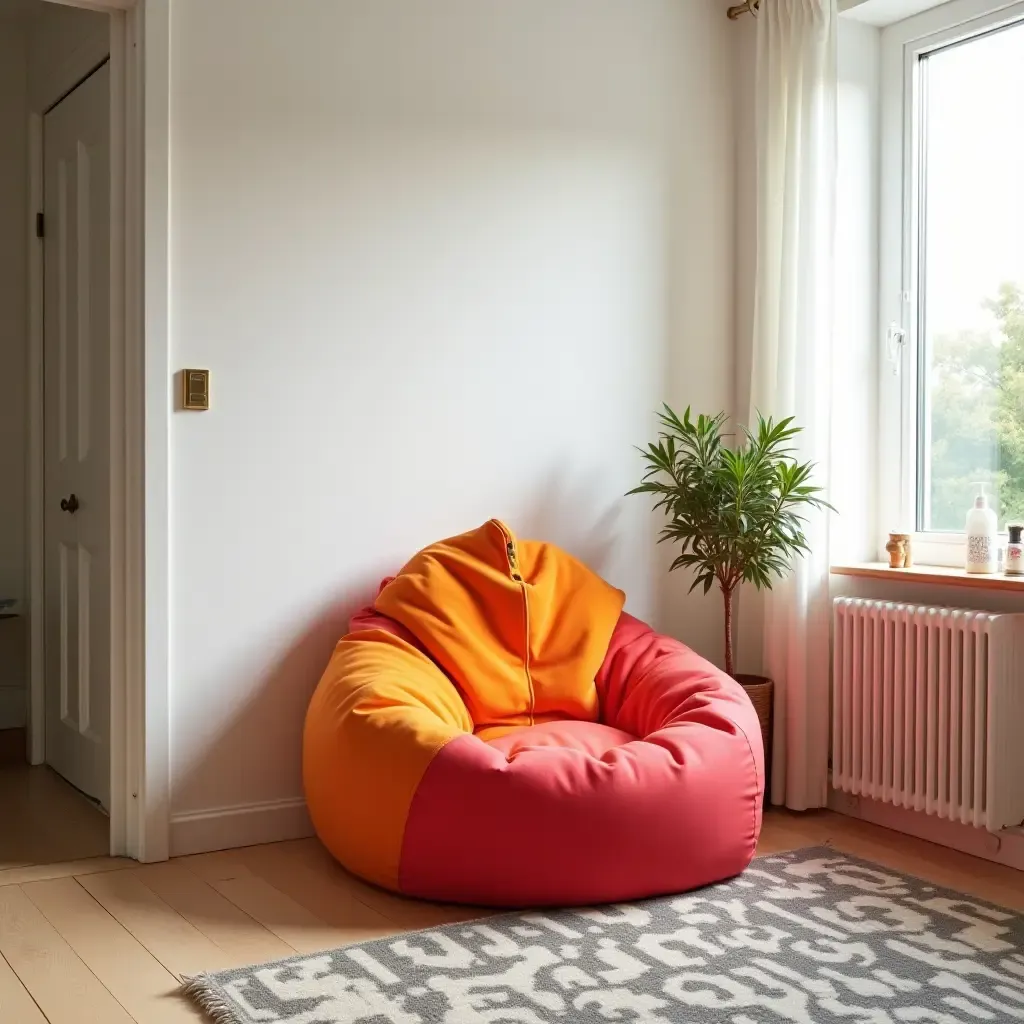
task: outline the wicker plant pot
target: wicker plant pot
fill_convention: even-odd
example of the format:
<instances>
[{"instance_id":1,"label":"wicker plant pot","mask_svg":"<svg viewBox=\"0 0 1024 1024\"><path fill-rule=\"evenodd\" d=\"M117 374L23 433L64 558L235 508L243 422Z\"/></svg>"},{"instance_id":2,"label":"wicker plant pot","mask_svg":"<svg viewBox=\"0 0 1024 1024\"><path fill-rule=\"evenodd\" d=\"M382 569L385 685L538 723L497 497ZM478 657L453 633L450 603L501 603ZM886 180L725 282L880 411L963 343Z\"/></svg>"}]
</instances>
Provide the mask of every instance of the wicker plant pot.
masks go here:
<instances>
[{"instance_id":1,"label":"wicker plant pot","mask_svg":"<svg viewBox=\"0 0 1024 1024\"><path fill-rule=\"evenodd\" d=\"M741 685L753 704L759 721L765 757L765 786L764 803L768 803L768 795L771 790L774 684L772 680L760 675L739 673L734 677Z\"/></svg>"}]
</instances>

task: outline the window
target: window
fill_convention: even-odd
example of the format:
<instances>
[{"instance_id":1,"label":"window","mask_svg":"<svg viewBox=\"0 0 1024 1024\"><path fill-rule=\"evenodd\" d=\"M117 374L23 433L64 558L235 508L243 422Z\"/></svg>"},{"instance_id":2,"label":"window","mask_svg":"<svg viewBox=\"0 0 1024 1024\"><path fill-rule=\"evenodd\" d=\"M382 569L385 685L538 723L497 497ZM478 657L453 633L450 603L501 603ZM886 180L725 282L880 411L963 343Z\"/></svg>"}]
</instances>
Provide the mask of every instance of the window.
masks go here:
<instances>
[{"instance_id":1,"label":"window","mask_svg":"<svg viewBox=\"0 0 1024 1024\"><path fill-rule=\"evenodd\" d=\"M956 534L963 532L966 512L980 490L986 493L1004 531L1007 522L1024 521L1024 135L1020 131L1020 99L1024 94L1024 4L964 21L963 11L980 5L962 0L887 30L885 102L889 124L883 142L882 308L886 330L889 403L898 405L882 423L883 439L899 435L899 499L888 503L888 521L912 525L923 543L948 547L953 557L928 560L956 562L962 556Z\"/></svg>"}]
</instances>

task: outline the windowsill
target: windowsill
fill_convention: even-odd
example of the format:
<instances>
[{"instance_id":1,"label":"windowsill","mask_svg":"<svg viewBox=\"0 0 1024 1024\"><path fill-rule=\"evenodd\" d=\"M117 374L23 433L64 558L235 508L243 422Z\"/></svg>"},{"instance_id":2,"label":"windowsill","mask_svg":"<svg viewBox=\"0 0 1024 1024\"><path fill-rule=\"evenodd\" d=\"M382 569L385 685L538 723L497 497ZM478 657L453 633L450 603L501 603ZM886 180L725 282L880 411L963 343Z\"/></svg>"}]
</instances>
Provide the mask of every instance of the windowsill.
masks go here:
<instances>
[{"instance_id":1,"label":"windowsill","mask_svg":"<svg viewBox=\"0 0 1024 1024\"><path fill-rule=\"evenodd\" d=\"M923 583L977 589L1011 591L1024 593L1024 576L1008 576L1000 574L969 574L963 569L939 566L916 565L908 569L892 569L886 563L874 562L830 566L830 574L835 575L908 583Z\"/></svg>"}]
</instances>

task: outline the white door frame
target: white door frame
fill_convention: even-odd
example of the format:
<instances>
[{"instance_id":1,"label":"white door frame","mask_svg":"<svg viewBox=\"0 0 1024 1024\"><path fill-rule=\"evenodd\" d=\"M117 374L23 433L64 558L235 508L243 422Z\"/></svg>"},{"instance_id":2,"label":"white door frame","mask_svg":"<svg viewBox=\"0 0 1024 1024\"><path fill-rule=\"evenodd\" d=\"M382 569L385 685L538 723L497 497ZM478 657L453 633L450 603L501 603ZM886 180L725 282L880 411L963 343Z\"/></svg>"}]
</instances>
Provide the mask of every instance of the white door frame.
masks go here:
<instances>
[{"instance_id":1,"label":"white door frame","mask_svg":"<svg viewBox=\"0 0 1024 1024\"><path fill-rule=\"evenodd\" d=\"M110 852L151 862L168 857L169 789L169 526L168 503L170 388L168 314L169 4L170 0L46 0L110 14L111 130L111 453L111 593ZM35 214L42 209L42 111L30 113L28 438L29 610L29 759L34 764L44 761L43 396L43 249L35 231Z\"/></svg>"}]
</instances>

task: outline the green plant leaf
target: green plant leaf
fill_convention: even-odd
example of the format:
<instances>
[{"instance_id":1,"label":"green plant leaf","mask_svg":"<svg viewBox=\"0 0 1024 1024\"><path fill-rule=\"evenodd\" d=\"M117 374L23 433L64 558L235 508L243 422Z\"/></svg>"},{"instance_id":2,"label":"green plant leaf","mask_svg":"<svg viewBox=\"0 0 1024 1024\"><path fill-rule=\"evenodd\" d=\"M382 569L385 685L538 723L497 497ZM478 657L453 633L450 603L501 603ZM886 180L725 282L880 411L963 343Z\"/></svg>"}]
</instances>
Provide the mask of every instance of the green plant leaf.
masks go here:
<instances>
[{"instance_id":1,"label":"green plant leaf","mask_svg":"<svg viewBox=\"0 0 1024 1024\"><path fill-rule=\"evenodd\" d=\"M741 426L735 434L728 434L726 414L694 414L688 406L680 418L667 403L657 415L659 439L638 450L645 466L640 484L627 493L652 495L654 509L667 516L657 542L673 544L679 550L669 569L692 572L691 591L701 586L706 595L716 583L726 593L742 581L768 591L809 549L805 531L810 517L836 511L813 481L814 463L798 459L800 429L791 416L776 420L758 415L753 429Z\"/></svg>"}]
</instances>

